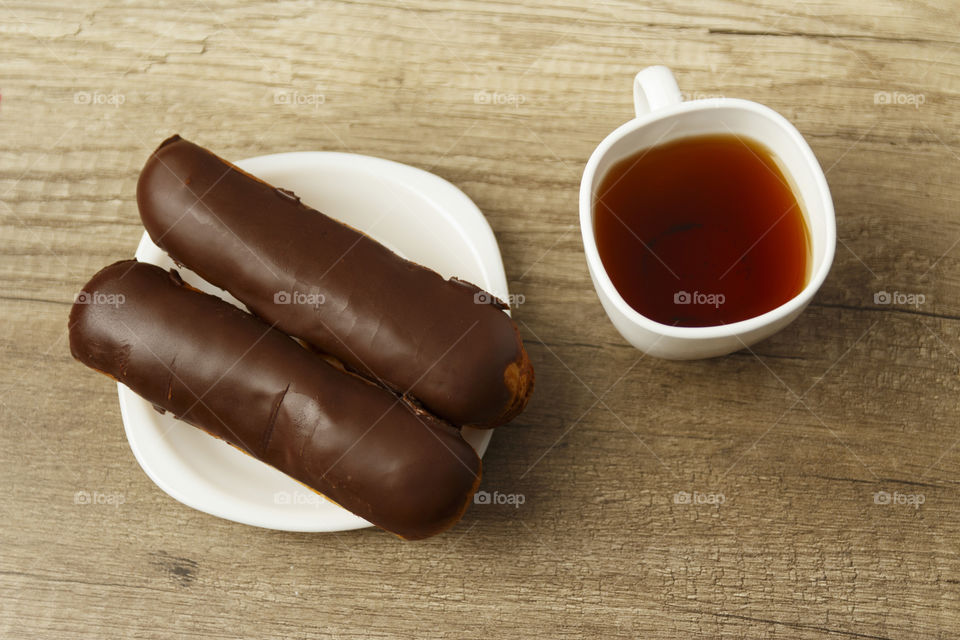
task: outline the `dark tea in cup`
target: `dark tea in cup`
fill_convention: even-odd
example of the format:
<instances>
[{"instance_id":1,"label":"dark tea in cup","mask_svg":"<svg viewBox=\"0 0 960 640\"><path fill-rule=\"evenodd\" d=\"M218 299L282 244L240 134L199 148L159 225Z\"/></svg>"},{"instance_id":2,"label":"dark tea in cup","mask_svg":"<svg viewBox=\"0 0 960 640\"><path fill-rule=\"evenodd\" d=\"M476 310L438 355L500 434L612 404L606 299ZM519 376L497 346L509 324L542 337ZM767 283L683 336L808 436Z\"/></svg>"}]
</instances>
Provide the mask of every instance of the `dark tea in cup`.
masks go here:
<instances>
[{"instance_id":1,"label":"dark tea in cup","mask_svg":"<svg viewBox=\"0 0 960 640\"><path fill-rule=\"evenodd\" d=\"M682 138L637 152L611 166L598 185L594 206L596 244L603 266L620 295L637 313L662 324L685 327L702 327L728 324L758 316L778 307L803 291L809 278L810 238L801 203L772 153L760 143L737 135L718 134Z\"/></svg>"}]
</instances>

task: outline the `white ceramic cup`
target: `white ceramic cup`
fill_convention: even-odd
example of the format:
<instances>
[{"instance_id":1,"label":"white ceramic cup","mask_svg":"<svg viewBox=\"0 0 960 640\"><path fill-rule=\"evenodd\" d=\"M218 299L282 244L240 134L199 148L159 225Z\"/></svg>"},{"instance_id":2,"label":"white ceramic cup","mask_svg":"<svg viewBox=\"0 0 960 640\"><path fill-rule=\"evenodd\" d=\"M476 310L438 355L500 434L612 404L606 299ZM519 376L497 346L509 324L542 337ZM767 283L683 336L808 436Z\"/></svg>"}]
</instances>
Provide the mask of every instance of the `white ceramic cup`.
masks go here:
<instances>
[{"instance_id":1,"label":"white ceramic cup","mask_svg":"<svg viewBox=\"0 0 960 640\"><path fill-rule=\"evenodd\" d=\"M696 359L724 355L749 346L772 335L795 319L808 304L827 276L835 253L836 231L833 205L824 173L810 148L795 127L771 108L742 99L718 98L684 101L672 73L664 66L653 66L640 71L634 79L634 99L636 118L622 125L606 137L593 152L585 168L580 188L580 220L585 253L592 280L604 309L622 336L635 347L651 355L668 359ZM733 134L759 142L772 152L798 199L810 233L811 251L807 285L799 294L773 310L739 322L710 327L677 327L656 322L635 311L620 295L603 266L596 243L594 223L594 205L601 180L613 164L641 150L681 138L706 134Z\"/></svg>"}]
</instances>

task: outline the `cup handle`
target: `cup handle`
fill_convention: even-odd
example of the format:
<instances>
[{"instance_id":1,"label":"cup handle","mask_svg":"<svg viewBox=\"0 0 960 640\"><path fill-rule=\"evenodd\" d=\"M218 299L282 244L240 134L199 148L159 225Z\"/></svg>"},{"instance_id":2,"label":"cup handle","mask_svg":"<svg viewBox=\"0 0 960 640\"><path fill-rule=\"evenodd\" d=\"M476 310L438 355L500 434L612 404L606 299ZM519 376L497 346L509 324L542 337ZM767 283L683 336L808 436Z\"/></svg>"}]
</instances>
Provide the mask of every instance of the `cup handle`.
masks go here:
<instances>
[{"instance_id":1,"label":"cup handle","mask_svg":"<svg viewBox=\"0 0 960 640\"><path fill-rule=\"evenodd\" d=\"M684 101L676 81L672 73L666 66L657 65L648 67L642 70L635 76L633 85L635 114L640 117L655 110L677 104Z\"/></svg>"}]
</instances>

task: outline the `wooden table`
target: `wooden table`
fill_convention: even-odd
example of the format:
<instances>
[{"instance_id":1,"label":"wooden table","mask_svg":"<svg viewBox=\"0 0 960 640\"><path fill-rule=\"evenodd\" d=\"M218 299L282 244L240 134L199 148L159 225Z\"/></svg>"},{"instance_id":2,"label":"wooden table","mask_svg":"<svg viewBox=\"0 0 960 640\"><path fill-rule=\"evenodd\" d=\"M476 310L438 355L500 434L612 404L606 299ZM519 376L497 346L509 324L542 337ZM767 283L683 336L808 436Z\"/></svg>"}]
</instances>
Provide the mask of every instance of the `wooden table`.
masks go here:
<instances>
[{"instance_id":1,"label":"wooden table","mask_svg":"<svg viewBox=\"0 0 960 640\"><path fill-rule=\"evenodd\" d=\"M737 0L626 2L265 2L210 0L180 3L0 0L0 497L0 635L4 638L581 638L783 637L960 638L960 511L958 501L960 362L960 114L960 5L956 2L748 2ZM475 505L453 531L422 543L404 543L375 529L335 534L293 534L245 527L192 510L163 494L138 467L124 438L114 385L71 360L64 330L74 292L102 265L131 256L142 231L135 204L135 179L149 151L175 131L233 158L290 150L341 150L380 156L432 170L462 188L486 214L500 242L511 289L526 298L515 314L537 369L537 390L526 414L496 433L485 461L484 490L524 496L523 505ZM766 103L796 123L825 168L837 209L839 241L832 273L809 309L790 327L752 350L702 362L654 361L625 344L607 319L589 282L578 227L577 195L581 168L600 138L631 116L631 78L640 67L658 63L672 67L688 96L731 95ZM74 504L79 490L121 497L122 505ZM723 495L723 504L677 504L678 492ZM892 305L874 302L881 291L903 294Z\"/></svg>"}]
</instances>

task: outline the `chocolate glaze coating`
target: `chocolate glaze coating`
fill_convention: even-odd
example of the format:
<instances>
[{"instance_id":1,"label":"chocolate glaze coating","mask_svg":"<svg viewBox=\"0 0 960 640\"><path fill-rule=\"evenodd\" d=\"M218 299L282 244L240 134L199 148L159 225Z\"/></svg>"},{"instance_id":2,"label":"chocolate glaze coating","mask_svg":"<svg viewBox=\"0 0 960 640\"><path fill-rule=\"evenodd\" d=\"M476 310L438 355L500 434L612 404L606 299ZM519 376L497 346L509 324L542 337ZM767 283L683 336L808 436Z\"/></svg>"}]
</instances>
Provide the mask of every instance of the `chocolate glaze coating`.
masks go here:
<instances>
[{"instance_id":1,"label":"chocolate glaze coating","mask_svg":"<svg viewBox=\"0 0 960 640\"><path fill-rule=\"evenodd\" d=\"M148 160L139 178L137 198L142 220L152 240L173 258L213 284L229 291L256 315L343 361L349 368L400 393L413 395L435 414L456 424L489 427L508 421L523 409L533 387L533 370L516 327L497 299L471 284L454 279L446 280L433 271L402 258L362 233L302 204L296 196L252 177L203 148L175 136L164 142Z\"/></svg>"},{"instance_id":2,"label":"chocolate glaze coating","mask_svg":"<svg viewBox=\"0 0 960 640\"><path fill-rule=\"evenodd\" d=\"M69 320L71 352L77 360L118 380L159 408L231 444L287 474L372 523L408 539L424 538L444 530L460 518L480 481L481 460L455 427L419 412L383 388L337 368L253 316L221 300L184 285L176 272L134 261L122 261L103 269L83 288L92 304L75 303Z\"/></svg>"}]
</instances>

